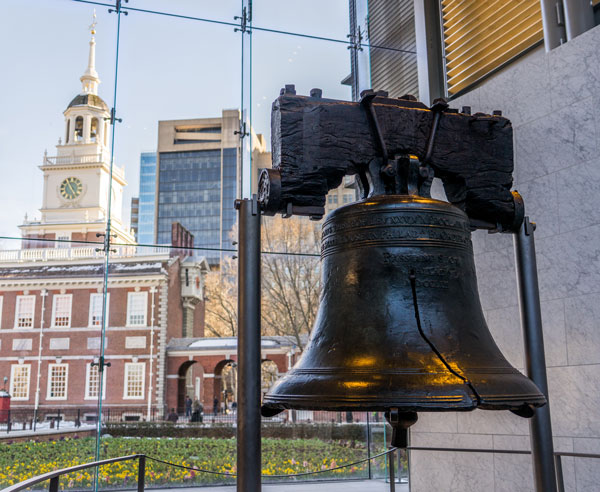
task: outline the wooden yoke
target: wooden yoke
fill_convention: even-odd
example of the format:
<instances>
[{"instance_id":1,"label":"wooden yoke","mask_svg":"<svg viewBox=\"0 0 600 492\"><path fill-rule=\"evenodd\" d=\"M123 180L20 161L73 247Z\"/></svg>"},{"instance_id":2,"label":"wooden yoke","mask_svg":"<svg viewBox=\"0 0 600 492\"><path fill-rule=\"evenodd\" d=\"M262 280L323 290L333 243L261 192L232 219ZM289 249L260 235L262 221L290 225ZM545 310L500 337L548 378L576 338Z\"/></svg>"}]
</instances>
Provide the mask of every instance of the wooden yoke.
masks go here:
<instances>
[{"instance_id":1,"label":"wooden yoke","mask_svg":"<svg viewBox=\"0 0 600 492\"><path fill-rule=\"evenodd\" d=\"M470 108L464 108L462 113L450 108L443 100L437 100L430 109L410 95L394 100L382 92L364 91L360 103L321 98L320 89L313 89L309 97L296 95L294 86L286 86L272 105L272 147L273 169L262 169L259 184L259 200L265 214L306 215L318 218L323 215L327 193L340 185L345 175L357 175L363 199L376 194L427 194L433 175L442 180L448 200L466 212L474 228L517 230L523 219L523 206L518 194L511 192L513 165L512 127L510 121L495 111L493 115L478 113L471 115ZM410 176L418 176L412 184Z\"/></svg>"}]
</instances>

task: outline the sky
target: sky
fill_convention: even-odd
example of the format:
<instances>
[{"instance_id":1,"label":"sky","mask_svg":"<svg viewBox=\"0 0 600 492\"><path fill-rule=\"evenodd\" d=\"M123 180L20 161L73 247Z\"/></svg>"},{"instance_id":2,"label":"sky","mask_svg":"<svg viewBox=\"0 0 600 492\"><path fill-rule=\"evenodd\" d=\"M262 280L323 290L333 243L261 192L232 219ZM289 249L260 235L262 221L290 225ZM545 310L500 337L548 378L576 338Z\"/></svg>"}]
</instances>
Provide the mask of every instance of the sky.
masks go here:
<instances>
[{"instance_id":1,"label":"sky","mask_svg":"<svg viewBox=\"0 0 600 492\"><path fill-rule=\"evenodd\" d=\"M0 17L0 110L0 236L21 236L18 227L27 213L29 219L38 217L42 199L42 173L39 167L46 149L49 156L56 155L55 146L64 133L64 109L81 90L80 78L87 65L91 24L94 7L97 13L96 40L96 68L101 80L99 94L111 108L113 103L116 45L116 15L108 13L108 7L67 0L2 0L3 11ZM128 222L130 198L139 194L139 152L156 150L158 120L216 117L225 109L239 108L241 100L241 35L228 26L141 12L132 12L121 18L117 88L117 114L123 121L117 124L115 139L115 165L124 168L128 184L125 194L123 216ZM314 86L323 89L324 98L351 99L350 89L339 82L350 73L350 54L345 44L254 30L252 37L252 110L254 131L265 134L270 145L270 105L285 84L296 84L297 94L307 94ZM253 24L258 27L345 40L348 32L348 0L253 0ZM241 12L241 0L131 0L123 6L230 22ZM20 242L3 240L0 245L4 249L17 249ZM247 67L245 71L246 105L251 94ZM245 58L248 64L249 52L246 43Z\"/></svg>"}]
</instances>

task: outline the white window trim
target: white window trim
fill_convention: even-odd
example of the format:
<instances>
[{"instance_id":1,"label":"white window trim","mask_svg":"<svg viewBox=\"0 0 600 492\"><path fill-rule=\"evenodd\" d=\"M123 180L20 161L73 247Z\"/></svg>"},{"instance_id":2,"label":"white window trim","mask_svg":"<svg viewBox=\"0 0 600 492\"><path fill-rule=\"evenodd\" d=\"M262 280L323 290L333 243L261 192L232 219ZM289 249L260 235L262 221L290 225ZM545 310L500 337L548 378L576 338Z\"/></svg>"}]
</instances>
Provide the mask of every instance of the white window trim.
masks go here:
<instances>
[{"instance_id":1,"label":"white window trim","mask_svg":"<svg viewBox=\"0 0 600 492\"><path fill-rule=\"evenodd\" d=\"M58 232L54 235L56 240L61 240L61 242L55 240L55 248L70 248L72 244L62 242L64 240L68 240L70 241L72 237L70 232Z\"/></svg>"},{"instance_id":2,"label":"white window trim","mask_svg":"<svg viewBox=\"0 0 600 492\"><path fill-rule=\"evenodd\" d=\"M92 299L95 297L104 295L101 293L90 293L89 309L88 322L88 326L96 328L102 325L92 325L92 317L93 313L92 308ZM104 315L105 317L105 326L109 327L108 326L108 318L110 302L110 293L107 293L105 311Z\"/></svg>"},{"instance_id":3,"label":"white window trim","mask_svg":"<svg viewBox=\"0 0 600 492\"><path fill-rule=\"evenodd\" d=\"M126 327L134 327L147 326L148 296L148 291L142 291L140 292L128 292L127 312L126 317ZM144 319L142 323L137 324L130 324L131 302L132 297L142 297L143 294L144 298Z\"/></svg>"},{"instance_id":4,"label":"white window trim","mask_svg":"<svg viewBox=\"0 0 600 492\"><path fill-rule=\"evenodd\" d=\"M35 295L17 295L15 303L15 308L14 329L33 329L35 322L35 307L36 302ZM19 327L18 325L19 313L20 309L21 299L25 298L33 298L33 306L32 323L32 327Z\"/></svg>"},{"instance_id":5,"label":"white window trim","mask_svg":"<svg viewBox=\"0 0 600 492\"><path fill-rule=\"evenodd\" d=\"M52 309L51 328L56 329L66 329L70 328L72 323L73 299L73 294L56 294L52 296ZM57 302L56 302L59 297L70 297L69 321L67 326L56 326L55 323L56 306Z\"/></svg>"},{"instance_id":6,"label":"white window trim","mask_svg":"<svg viewBox=\"0 0 600 492\"><path fill-rule=\"evenodd\" d=\"M69 365L65 363L52 363L48 365L47 388L46 400L52 401L67 400L68 394L69 367ZM62 397L50 397L51 383L51 376L52 368L58 366L66 366L65 377L65 395Z\"/></svg>"},{"instance_id":7,"label":"white window trim","mask_svg":"<svg viewBox=\"0 0 600 492\"><path fill-rule=\"evenodd\" d=\"M124 363L124 377L123 400L139 400L145 398L145 380L146 366L145 362L141 362L133 363L135 362ZM132 366L142 366L142 381L141 396L127 396L128 386L128 367Z\"/></svg>"},{"instance_id":8,"label":"white window trim","mask_svg":"<svg viewBox=\"0 0 600 492\"><path fill-rule=\"evenodd\" d=\"M10 383L9 392L11 396L11 400L16 401L28 401L30 396L31 371L31 364L13 364L11 366ZM28 367L27 390L27 397L16 397L12 396L14 391L14 372L16 367Z\"/></svg>"},{"instance_id":9,"label":"white window trim","mask_svg":"<svg viewBox=\"0 0 600 492\"><path fill-rule=\"evenodd\" d=\"M96 401L98 399L97 396L89 396L89 388L91 365L93 363L86 363L86 372L84 400L92 400ZM104 400L106 396L106 369L102 374L102 400Z\"/></svg>"}]
</instances>

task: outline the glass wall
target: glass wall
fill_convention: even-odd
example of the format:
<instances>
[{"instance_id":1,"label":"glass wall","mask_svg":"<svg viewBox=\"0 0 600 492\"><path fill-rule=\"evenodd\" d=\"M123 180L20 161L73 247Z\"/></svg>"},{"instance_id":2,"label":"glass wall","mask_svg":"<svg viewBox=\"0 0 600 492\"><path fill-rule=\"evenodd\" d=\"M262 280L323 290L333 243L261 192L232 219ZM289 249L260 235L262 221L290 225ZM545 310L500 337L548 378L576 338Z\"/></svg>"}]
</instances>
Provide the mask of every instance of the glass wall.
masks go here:
<instances>
[{"instance_id":1,"label":"glass wall","mask_svg":"<svg viewBox=\"0 0 600 492\"><path fill-rule=\"evenodd\" d=\"M271 105L285 85L294 84L298 95L319 87L327 98L352 100L351 58L365 56L349 20L347 0L293 2L274 0L204 2L141 0L99 2L83 0L7 0L0 22L0 37L8 70L0 82L4 104L0 122L0 164L2 170L0 220L0 435L13 442L0 450L0 488L50 470L139 452L169 463L147 462L147 487L234 482L235 478L235 424L237 409L237 257L235 200L256 192L258 168L271 166ZM318 305L320 225L298 217L289 220L265 218L263 361L270 371L262 392L293 365L306 343ZM264 480L321 479L382 477L386 460L363 461L386 449L381 414L369 433L366 413L288 412L264 421ZM137 463L124 462L65 476L60 487L78 489L135 487ZM349 202L353 188L344 188L328 203L328 211ZM137 236L132 231L130 203L139 197ZM294 278L303 278L303 293L294 292ZM17 442L20 436L37 442Z\"/></svg>"}]
</instances>

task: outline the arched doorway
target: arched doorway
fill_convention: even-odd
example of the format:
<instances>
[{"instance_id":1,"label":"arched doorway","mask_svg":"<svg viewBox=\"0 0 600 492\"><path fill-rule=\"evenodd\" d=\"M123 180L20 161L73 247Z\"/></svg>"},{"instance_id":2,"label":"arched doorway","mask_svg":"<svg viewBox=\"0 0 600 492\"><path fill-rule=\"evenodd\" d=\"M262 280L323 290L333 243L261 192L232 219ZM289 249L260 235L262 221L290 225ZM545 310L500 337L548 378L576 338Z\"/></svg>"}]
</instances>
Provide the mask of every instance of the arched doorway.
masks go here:
<instances>
[{"instance_id":1,"label":"arched doorway","mask_svg":"<svg viewBox=\"0 0 600 492\"><path fill-rule=\"evenodd\" d=\"M237 363L232 360L224 360L219 362L215 368L215 375L213 401L213 413L216 409L216 413L224 413L229 411L233 408L237 407Z\"/></svg>"},{"instance_id":2,"label":"arched doorway","mask_svg":"<svg viewBox=\"0 0 600 492\"><path fill-rule=\"evenodd\" d=\"M261 400L275 382L279 376L277 364L273 361L269 359L264 359L261 363Z\"/></svg>"},{"instance_id":3,"label":"arched doorway","mask_svg":"<svg viewBox=\"0 0 600 492\"><path fill-rule=\"evenodd\" d=\"M201 383L202 379L203 369L201 365L197 364L195 360L190 360L182 363L178 371L177 409L176 410L179 415L186 415L186 409L185 402L188 395L192 401L197 399L201 401L201 393L202 387Z\"/></svg>"}]
</instances>

